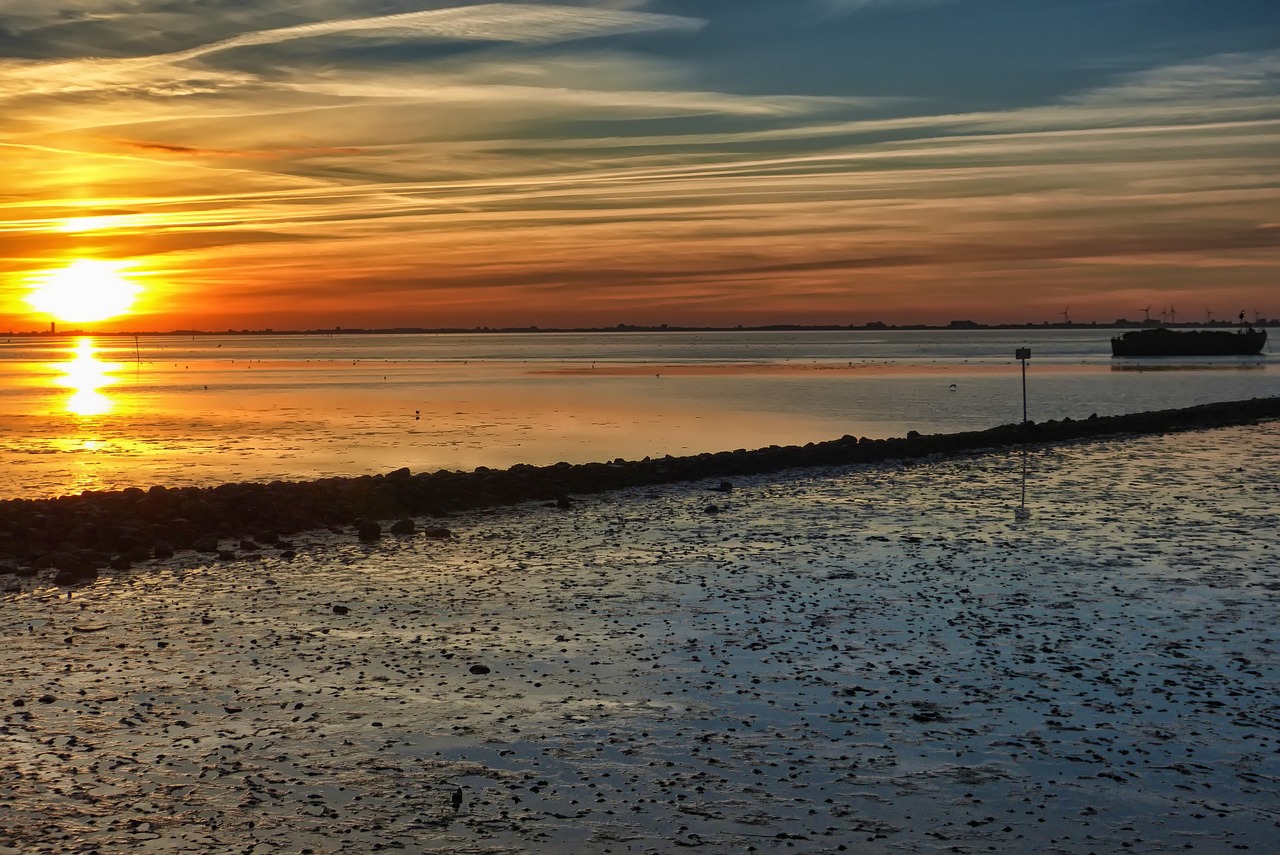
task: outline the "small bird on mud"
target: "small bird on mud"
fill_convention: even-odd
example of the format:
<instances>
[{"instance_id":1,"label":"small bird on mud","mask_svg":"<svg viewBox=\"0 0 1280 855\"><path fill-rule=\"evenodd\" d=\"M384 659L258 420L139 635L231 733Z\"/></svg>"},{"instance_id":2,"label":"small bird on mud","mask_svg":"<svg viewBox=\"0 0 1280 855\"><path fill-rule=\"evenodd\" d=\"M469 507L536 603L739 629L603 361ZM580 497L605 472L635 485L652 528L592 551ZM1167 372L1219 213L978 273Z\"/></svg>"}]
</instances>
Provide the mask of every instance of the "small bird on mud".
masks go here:
<instances>
[{"instance_id":1,"label":"small bird on mud","mask_svg":"<svg viewBox=\"0 0 1280 855\"><path fill-rule=\"evenodd\" d=\"M457 788L452 795L452 809L455 814L459 812L463 804L464 794L462 788Z\"/></svg>"}]
</instances>

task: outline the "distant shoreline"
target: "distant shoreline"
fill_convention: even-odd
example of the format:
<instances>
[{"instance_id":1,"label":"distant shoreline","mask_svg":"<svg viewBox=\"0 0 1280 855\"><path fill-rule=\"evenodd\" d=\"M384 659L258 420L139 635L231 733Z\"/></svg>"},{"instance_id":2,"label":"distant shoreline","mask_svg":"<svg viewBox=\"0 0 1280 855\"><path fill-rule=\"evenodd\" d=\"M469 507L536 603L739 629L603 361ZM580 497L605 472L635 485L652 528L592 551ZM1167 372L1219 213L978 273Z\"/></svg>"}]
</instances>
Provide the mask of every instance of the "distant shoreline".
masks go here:
<instances>
[{"instance_id":1,"label":"distant shoreline","mask_svg":"<svg viewBox=\"0 0 1280 855\"><path fill-rule=\"evenodd\" d=\"M121 571L186 550L213 553L224 559L263 554L292 558L278 536L317 530L356 531L362 541L382 537L381 521L399 520L392 533L449 537L445 528L421 529L411 520L541 501L569 510L576 496L661 484L720 480L719 493L733 490L728 478L771 474L787 470L941 458L1033 445L1225 427L1280 419L1280 396L1122 415L1003 425L984 430L930 435L910 431L905 438L875 439L851 437L804 445L583 464L516 465L506 469L412 473L406 468L385 474L291 482L225 484L214 487L137 487L44 499L0 500L0 575L70 584L92 581L102 567ZM720 510L709 503L707 513Z\"/></svg>"},{"instance_id":2,"label":"distant shoreline","mask_svg":"<svg viewBox=\"0 0 1280 855\"><path fill-rule=\"evenodd\" d=\"M293 330L261 329L236 329L218 330L178 329L166 331L101 331L76 329L10 331L1 335L14 338L55 338L89 336L118 337L230 336L284 336L323 337L364 335L607 334L666 333L845 332L944 331L948 332L1037 330L1064 331L1123 330L1162 327L1185 329L1238 329L1243 325L1238 320L1167 324L1154 321L1133 321L1118 319L1111 322L1069 323L1063 322L986 324L969 321L953 321L945 325L913 324L889 324L877 321L858 325L813 325L787 324L719 326L689 326L620 324L608 327L439 327L350 328L340 327ZM1273 326L1280 322L1270 318L1259 318L1247 325L1263 327Z\"/></svg>"}]
</instances>

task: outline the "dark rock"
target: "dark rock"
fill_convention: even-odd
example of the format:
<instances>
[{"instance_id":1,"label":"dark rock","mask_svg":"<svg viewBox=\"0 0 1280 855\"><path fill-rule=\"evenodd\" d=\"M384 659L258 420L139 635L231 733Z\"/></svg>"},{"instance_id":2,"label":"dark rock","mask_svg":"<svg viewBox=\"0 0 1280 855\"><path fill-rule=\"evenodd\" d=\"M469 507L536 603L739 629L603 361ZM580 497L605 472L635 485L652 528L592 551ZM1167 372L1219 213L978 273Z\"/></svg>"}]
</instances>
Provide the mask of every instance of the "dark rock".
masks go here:
<instances>
[{"instance_id":1,"label":"dark rock","mask_svg":"<svg viewBox=\"0 0 1280 855\"><path fill-rule=\"evenodd\" d=\"M370 520L363 520L357 524L357 534L360 541L365 542L373 542L379 540L382 534L382 528L376 521Z\"/></svg>"},{"instance_id":2,"label":"dark rock","mask_svg":"<svg viewBox=\"0 0 1280 855\"><path fill-rule=\"evenodd\" d=\"M721 481L716 487L712 488L712 491L723 493L728 493L732 491L733 485L727 481Z\"/></svg>"},{"instance_id":3,"label":"dark rock","mask_svg":"<svg viewBox=\"0 0 1280 855\"><path fill-rule=\"evenodd\" d=\"M129 556L121 555L111 559L109 566L114 570L121 571L130 569L132 562Z\"/></svg>"},{"instance_id":4,"label":"dark rock","mask_svg":"<svg viewBox=\"0 0 1280 855\"><path fill-rule=\"evenodd\" d=\"M287 549L280 552L279 557L286 560L291 560L296 557L297 553L292 549Z\"/></svg>"},{"instance_id":5,"label":"dark rock","mask_svg":"<svg viewBox=\"0 0 1280 855\"><path fill-rule=\"evenodd\" d=\"M192 547L196 552L214 554L218 553L220 549L218 538L211 536L204 536L197 539L193 542Z\"/></svg>"},{"instance_id":6,"label":"dark rock","mask_svg":"<svg viewBox=\"0 0 1280 855\"><path fill-rule=\"evenodd\" d=\"M169 542L161 540L156 542L153 547L152 556L156 559L167 559L173 557L175 551L173 547Z\"/></svg>"},{"instance_id":7,"label":"dark rock","mask_svg":"<svg viewBox=\"0 0 1280 855\"><path fill-rule=\"evenodd\" d=\"M492 671L489 667L481 664L472 664L468 670L472 675L483 675L488 674Z\"/></svg>"},{"instance_id":8,"label":"dark rock","mask_svg":"<svg viewBox=\"0 0 1280 855\"><path fill-rule=\"evenodd\" d=\"M350 610L347 606L338 604L332 607L332 612L336 615L347 615Z\"/></svg>"},{"instance_id":9,"label":"dark rock","mask_svg":"<svg viewBox=\"0 0 1280 855\"><path fill-rule=\"evenodd\" d=\"M261 548L258 543L250 539L242 539L239 543L239 550L246 552L258 552Z\"/></svg>"},{"instance_id":10,"label":"dark rock","mask_svg":"<svg viewBox=\"0 0 1280 855\"><path fill-rule=\"evenodd\" d=\"M131 550L141 547L143 542L141 538L135 534L131 533L120 533L115 539L115 544L121 553L126 553Z\"/></svg>"},{"instance_id":11,"label":"dark rock","mask_svg":"<svg viewBox=\"0 0 1280 855\"><path fill-rule=\"evenodd\" d=\"M716 514L720 513L721 509L720 507L714 504L710 504L704 507L704 513L709 514Z\"/></svg>"},{"instance_id":12,"label":"dark rock","mask_svg":"<svg viewBox=\"0 0 1280 855\"><path fill-rule=\"evenodd\" d=\"M432 527L424 530L423 535L428 538L433 539L447 539L453 537L452 533L449 529L440 527Z\"/></svg>"},{"instance_id":13,"label":"dark rock","mask_svg":"<svg viewBox=\"0 0 1280 855\"><path fill-rule=\"evenodd\" d=\"M569 509L572 507L572 503L570 499L566 497L560 497L554 503L556 508L561 509Z\"/></svg>"},{"instance_id":14,"label":"dark rock","mask_svg":"<svg viewBox=\"0 0 1280 855\"><path fill-rule=\"evenodd\" d=\"M92 582L98 578L98 572L96 568L81 565L78 569L72 569L66 568L58 570L53 579L53 584L61 586L72 586Z\"/></svg>"},{"instance_id":15,"label":"dark rock","mask_svg":"<svg viewBox=\"0 0 1280 855\"><path fill-rule=\"evenodd\" d=\"M196 538L195 532L189 522L180 518L176 518L163 525L157 527L157 539L154 544L167 543L174 549L183 548L191 548Z\"/></svg>"},{"instance_id":16,"label":"dark rock","mask_svg":"<svg viewBox=\"0 0 1280 855\"><path fill-rule=\"evenodd\" d=\"M391 534L400 535L410 535L414 533L416 528L414 522L410 519L405 518L398 521L391 525L389 530Z\"/></svg>"},{"instance_id":17,"label":"dark rock","mask_svg":"<svg viewBox=\"0 0 1280 855\"><path fill-rule=\"evenodd\" d=\"M42 704L51 704L55 702L56 698L52 695L48 694L44 694L38 698L38 702Z\"/></svg>"},{"instance_id":18,"label":"dark rock","mask_svg":"<svg viewBox=\"0 0 1280 855\"><path fill-rule=\"evenodd\" d=\"M50 566L57 570L72 573L80 572L88 568L88 564L82 557L68 553L63 552L53 554L50 558Z\"/></svg>"},{"instance_id":19,"label":"dark rock","mask_svg":"<svg viewBox=\"0 0 1280 855\"><path fill-rule=\"evenodd\" d=\"M730 478L801 467L875 464L887 460L913 460L1002 449L1033 443L1053 443L1122 435L1161 433L1256 423L1280 418L1280 395L1119 416L1098 416L1040 424L1012 423L985 430L926 436L914 431L899 439L843 438L805 445L594 464L540 466L518 465L502 471L481 467L474 472L393 473L383 476L320 479L315 481L227 484L211 488L188 487L92 491L50 499L0 501L0 558L31 568L55 567L65 581L77 577L80 567L104 567L112 555L132 556L135 548L156 556L162 540L175 549L193 549L217 555L220 544L248 532L350 531L353 522L387 520L484 510L530 501L553 502L565 496L682 481ZM449 537L447 529L431 529L427 536ZM255 542L270 543L264 533Z\"/></svg>"}]
</instances>

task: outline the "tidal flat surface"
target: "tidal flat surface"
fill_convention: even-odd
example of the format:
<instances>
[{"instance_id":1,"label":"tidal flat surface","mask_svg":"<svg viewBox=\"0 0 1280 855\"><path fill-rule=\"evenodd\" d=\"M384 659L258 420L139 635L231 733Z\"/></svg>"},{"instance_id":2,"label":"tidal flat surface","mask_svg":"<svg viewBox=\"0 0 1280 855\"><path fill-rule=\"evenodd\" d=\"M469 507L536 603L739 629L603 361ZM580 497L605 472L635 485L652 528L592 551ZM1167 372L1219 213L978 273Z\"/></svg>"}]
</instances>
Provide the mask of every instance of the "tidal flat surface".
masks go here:
<instances>
[{"instance_id":1,"label":"tidal flat surface","mask_svg":"<svg viewBox=\"0 0 1280 855\"><path fill-rule=\"evenodd\" d=\"M360 546L348 532L297 538L292 562L270 553L215 563L189 553L67 592L50 588L0 595L0 629L7 648L0 679L0 853L238 852L669 853L690 847L702 852L1272 852L1280 821L1280 666L1275 620L1280 592L1280 424L977 456L915 465L815 470L738 480L727 494L701 483L585 497L567 511L538 505L448 519L452 540L406 537Z\"/></svg>"}]
</instances>

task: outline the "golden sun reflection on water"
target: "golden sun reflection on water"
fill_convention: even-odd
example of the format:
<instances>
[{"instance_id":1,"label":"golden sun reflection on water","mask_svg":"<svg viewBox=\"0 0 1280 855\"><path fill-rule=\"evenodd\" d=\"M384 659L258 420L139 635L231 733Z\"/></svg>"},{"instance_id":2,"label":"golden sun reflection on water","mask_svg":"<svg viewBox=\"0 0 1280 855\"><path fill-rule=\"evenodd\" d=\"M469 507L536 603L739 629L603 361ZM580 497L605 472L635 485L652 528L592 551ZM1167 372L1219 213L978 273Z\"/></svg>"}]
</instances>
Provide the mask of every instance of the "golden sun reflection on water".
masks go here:
<instances>
[{"instance_id":1,"label":"golden sun reflection on water","mask_svg":"<svg viewBox=\"0 0 1280 855\"><path fill-rule=\"evenodd\" d=\"M73 391L65 403L66 411L81 416L97 416L109 413L113 407L112 401L100 390L117 382L117 378L110 372L119 366L115 363L105 363L97 358L93 338L84 337L77 340L70 352L72 359L55 364L61 374L57 383Z\"/></svg>"}]
</instances>

